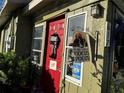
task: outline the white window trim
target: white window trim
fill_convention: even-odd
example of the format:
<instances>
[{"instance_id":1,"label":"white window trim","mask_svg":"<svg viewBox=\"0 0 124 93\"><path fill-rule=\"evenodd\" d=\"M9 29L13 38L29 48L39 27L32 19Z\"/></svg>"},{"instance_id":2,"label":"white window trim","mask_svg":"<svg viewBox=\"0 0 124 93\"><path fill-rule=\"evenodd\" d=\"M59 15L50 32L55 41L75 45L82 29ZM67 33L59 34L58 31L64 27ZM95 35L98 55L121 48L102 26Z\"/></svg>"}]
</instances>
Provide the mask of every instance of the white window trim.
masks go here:
<instances>
[{"instance_id":1,"label":"white window trim","mask_svg":"<svg viewBox=\"0 0 124 93\"><path fill-rule=\"evenodd\" d=\"M43 26L43 30L42 37L41 38L37 37L39 38L31 38L34 39L41 39L42 40L42 44L41 48L42 46L41 50L33 49L32 47L32 51L40 52L41 54L40 59L40 63L39 63L32 61L33 64L40 66L44 65L43 64L44 51L45 43L46 29L46 22L42 22L42 23L37 24L33 27L36 27Z\"/></svg>"},{"instance_id":2,"label":"white window trim","mask_svg":"<svg viewBox=\"0 0 124 93\"><path fill-rule=\"evenodd\" d=\"M69 18L74 17L80 15L85 14L85 20L84 24L85 22L84 27L84 32L86 32L86 28L87 18L87 12L85 11L86 12L82 12L70 15L67 15L67 23L66 30L66 34L67 36L67 32L68 20Z\"/></svg>"},{"instance_id":3,"label":"white window trim","mask_svg":"<svg viewBox=\"0 0 124 93\"><path fill-rule=\"evenodd\" d=\"M32 50L32 51L37 52L43 52L41 50L33 49Z\"/></svg>"},{"instance_id":4,"label":"white window trim","mask_svg":"<svg viewBox=\"0 0 124 93\"><path fill-rule=\"evenodd\" d=\"M68 22L69 18L77 16L83 14L85 14L85 18L84 27L84 32L86 32L86 28L87 18L87 12L85 11L86 12L81 12L76 14L68 15L67 14L66 21L67 25L66 26L65 41L65 45L64 54L64 58L63 71L63 77L65 77L65 80L74 84L81 87L82 86L83 72L84 71L83 68L83 61L81 64L81 78L82 79L78 80L68 75L66 75L66 70L65 72L66 65L66 61L65 63L66 59L66 53L65 55L66 52L67 47L68 48L72 48L69 46L67 46L67 41L68 31L67 33L68 27Z\"/></svg>"},{"instance_id":5,"label":"white window trim","mask_svg":"<svg viewBox=\"0 0 124 93\"><path fill-rule=\"evenodd\" d=\"M32 38L35 39L44 39L41 37L34 37L36 38Z\"/></svg>"},{"instance_id":6,"label":"white window trim","mask_svg":"<svg viewBox=\"0 0 124 93\"><path fill-rule=\"evenodd\" d=\"M9 41L9 36L11 32L11 26L12 28L11 24L12 23L10 23L7 28L6 30L5 28L5 52L8 52L9 47L10 49L10 44L6 43ZM10 41L10 43L11 43L11 42Z\"/></svg>"}]
</instances>

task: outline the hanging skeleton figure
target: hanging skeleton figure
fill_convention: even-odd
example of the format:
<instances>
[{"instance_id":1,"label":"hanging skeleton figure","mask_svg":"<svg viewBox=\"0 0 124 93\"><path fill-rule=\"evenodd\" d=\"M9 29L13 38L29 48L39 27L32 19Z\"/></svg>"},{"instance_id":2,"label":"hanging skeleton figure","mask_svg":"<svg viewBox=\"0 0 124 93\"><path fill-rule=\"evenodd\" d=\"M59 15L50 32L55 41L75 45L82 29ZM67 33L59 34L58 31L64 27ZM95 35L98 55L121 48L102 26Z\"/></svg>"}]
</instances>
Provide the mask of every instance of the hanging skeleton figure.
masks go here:
<instances>
[{"instance_id":1,"label":"hanging skeleton figure","mask_svg":"<svg viewBox=\"0 0 124 93\"><path fill-rule=\"evenodd\" d=\"M50 43L52 48L52 52L50 56L49 57L56 59L57 51L58 45L59 47L60 39L57 33L55 32L51 35L50 39Z\"/></svg>"}]
</instances>

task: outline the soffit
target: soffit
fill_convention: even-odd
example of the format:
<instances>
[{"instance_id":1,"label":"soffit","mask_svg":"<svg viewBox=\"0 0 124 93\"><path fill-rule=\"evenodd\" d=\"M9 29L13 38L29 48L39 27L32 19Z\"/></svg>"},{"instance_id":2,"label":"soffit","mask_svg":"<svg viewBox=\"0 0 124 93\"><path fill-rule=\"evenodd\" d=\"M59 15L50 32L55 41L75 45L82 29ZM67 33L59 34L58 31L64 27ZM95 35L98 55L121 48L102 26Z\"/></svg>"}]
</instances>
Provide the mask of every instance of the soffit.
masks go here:
<instances>
[{"instance_id":1,"label":"soffit","mask_svg":"<svg viewBox=\"0 0 124 93\"><path fill-rule=\"evenodd\" d=\"M1 8L0 15L0 27L5 24L5 23L9 18L12 12L16 10L17 8L22 7L31 1L32 0L5 0L5 2L2 9Z\"/></svg>"}]
</instances>

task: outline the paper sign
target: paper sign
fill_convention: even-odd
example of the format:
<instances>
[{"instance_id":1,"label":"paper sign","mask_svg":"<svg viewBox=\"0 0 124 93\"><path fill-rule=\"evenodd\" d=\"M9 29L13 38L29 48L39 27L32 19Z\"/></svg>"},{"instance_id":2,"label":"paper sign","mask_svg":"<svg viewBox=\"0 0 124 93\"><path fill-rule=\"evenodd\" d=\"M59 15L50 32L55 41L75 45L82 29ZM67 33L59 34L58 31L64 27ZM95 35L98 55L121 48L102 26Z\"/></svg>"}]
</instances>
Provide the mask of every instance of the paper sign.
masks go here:
<instances>
[{"instance_id":1,"label":"paper sign","mask_svg":"<svg viewBox=\"0 0 124 93\"><path fill-rule=\"evenodd\" d=\"M49 65L50 69L55 70L56 70L57 66L57 62L52 60L50 62L50 67Z\"/></svg>"},{"instance_id":2,"label":"paper sign","mask_svg":"<svg viewBox=\"0 0 124 93\"><path fill-rule=\"evenodd\" d=\"M81 76L81 63L74 63L73 65L72 76L77 79L80 80Z\"/></svg>"}]
</instances>

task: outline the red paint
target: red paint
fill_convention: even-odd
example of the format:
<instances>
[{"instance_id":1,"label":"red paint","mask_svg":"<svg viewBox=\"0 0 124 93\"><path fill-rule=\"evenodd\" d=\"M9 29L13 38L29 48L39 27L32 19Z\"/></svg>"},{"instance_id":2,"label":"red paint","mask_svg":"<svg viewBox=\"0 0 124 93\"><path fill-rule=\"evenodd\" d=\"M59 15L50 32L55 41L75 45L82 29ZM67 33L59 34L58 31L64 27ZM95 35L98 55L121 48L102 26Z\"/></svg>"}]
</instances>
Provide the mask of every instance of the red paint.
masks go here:
<instances>
[{"instance_id":1,"label":"red paint","mask_svg":"<svg viewBox=\"0 0 124 93\"><path fill-rule=\"evenodd\" d=\"M60 80L61 74L62 68L61 70L62 60L62 53L63 49L64 33L64 19L61 19L57 20L53 21L55 20L53 20L48 23L49 28L48 31L47 36L48 34L47 38L47 42L46 40L47 44L46 55L46 59L44 65L44 70L42 78L42 82L41 82L43 89L45 93L59 93ZM52 49L50 43L50 36L56 31L59 36L60 40L59 47L58 45L57 51L57 55L56 59L50 58L49 56L51 53ZM57 70L54 70L50 69L49 64L50 64L50 60L57 61Z\"/></svg>"}]
</instances>

